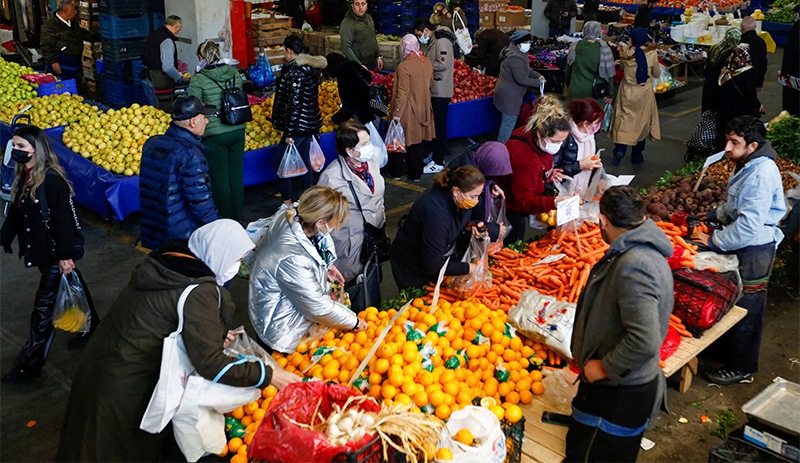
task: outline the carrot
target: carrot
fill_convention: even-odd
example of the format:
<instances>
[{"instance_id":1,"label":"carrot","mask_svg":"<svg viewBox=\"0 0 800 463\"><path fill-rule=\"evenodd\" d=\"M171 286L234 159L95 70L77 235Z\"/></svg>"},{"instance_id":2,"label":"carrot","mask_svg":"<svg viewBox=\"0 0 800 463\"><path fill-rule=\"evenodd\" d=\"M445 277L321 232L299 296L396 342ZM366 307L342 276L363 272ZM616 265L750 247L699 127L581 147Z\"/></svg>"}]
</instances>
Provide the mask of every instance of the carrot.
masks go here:
<instances>
[{"instance_id":1,"label":"carrot","mask_svg":"<svg viewBox=\"0 0 800 463\"><path fill-rule=\"evenodd\" d=\"M709 267L705 270L708 270L712 272L717 273L719 272L717 268L715 267Z\"/></svg>"},{"instance_id":2,"label":"carrot","mask_svg":"<svg viewBox=\"0 0 800 463\"><path fill-rule=\"evenodd\" d=\"M673 322L678 323L682 323L681 319L675 315L673 314L671 314L670 317L670 321Z\"/></svg>"},{"instance_id":3,"label":"carrot","mask_svg":"<svg viewBox=\"0 0 800 463\"><path fill-rule=\"evenodd\" d=\"M513 290L506 285L501 285L500 288L501 292L507 295L512 298L517 300L521 297L521 293L518 292Z\"/></svg>"},{"instance_id":4,"label":"carrot","mask_svg":"<svg viewBox=\"0 0 800 463\"><path fill-rule=\"evenodd\" d=\"M663 360L659 360L659 367L663 369L666 368L666 364Z\"/></svg>"},{"instance_id":5,"label":"carrot","mask_svg":"<svg viewBox=\"0 0 800 463\"><path fill-rule=\"evenodd\" d=\"M555 354L552 350L548 350L548 362L551 366L555 366Z\"/></svg>"},{"instance_id":6,"label":"carrot","mask_svg":"<svg viewBox=\"0 0 800 463\"><path fill-rule=\"evenodd\" d=\"M696 267L694 261L690 260L684 260L681 262L681 266L692 269L695 269Z\"/></svg>"},{"instance_id":7,"label":"carrot","mask_svg":"<svg viewBox=\"0 0 800 463\"><path fill-rule=\"evenodd\" d=\"M696 246L693 247L693 246L688 243L680 236L674 236L672 241L690 252L690 254L697 254Z\"/></svg>"}]
</instances>

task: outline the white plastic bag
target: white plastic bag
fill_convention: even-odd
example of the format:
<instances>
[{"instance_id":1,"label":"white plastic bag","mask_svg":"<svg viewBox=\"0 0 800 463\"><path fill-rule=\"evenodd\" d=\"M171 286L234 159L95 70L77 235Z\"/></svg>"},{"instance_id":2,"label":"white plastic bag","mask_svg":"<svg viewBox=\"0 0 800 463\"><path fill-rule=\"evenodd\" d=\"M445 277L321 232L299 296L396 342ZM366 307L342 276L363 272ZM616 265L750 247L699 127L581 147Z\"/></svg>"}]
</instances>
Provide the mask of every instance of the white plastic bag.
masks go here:
<instances>
[{"instance_id":1,"label":"white plastic bag","mask_svg":"<svg viewBox=\"0 0 800 463\"><path fill-rule=\"evenodd\" d=\"M402 126L399 122L392 120L390 123L386 136L384 140L388 152L406 153L406 144L404 130Z\"/></svg>"},{"instance_id":2,"label":"white plastic bag","mask_svg":"<svg viewBox=\"0 0 800 463\"><path fill-rule=\"evenodd\" d=\"M386 145L383 139L374 125L373 122L365 124L370 134L370 140L375 152L375 157L378 161L381 168L385 167L388 162L388 153Z\"/></svg>"},{"instance_id":3,"label":"white plastic bag","mask_svg":"<svg viewBox=\"0 0 800 463\"><path fill-rule=\"evenodd\" d=\"M253 261L258 251L260 243L267 232L269 227L274 219L274 215L269 217L259 219L248 224L246 228L248 235L255 245L255 248L246 252L243 258L237 275L243 278L249 278L251 271Z\"/></svg>"},{"instance_id":4,"label":"white plastic bag","mask_svg":"<svg viewBox=\"0 0 800 463\"><path fill-rule=\"evenodd\" d=\"M570 346L576 311L576 304L560 301L553 297L544 295L534 290L529 290L522 293L518 305L511 307L508 314L508 322L521 333L526 336L544 344L549 348L557 352L566 358L573 359Z\"/></svg>"},{"instance_id":5,"label":"white plastic bag","mask_svg":"<svg viewBox=\"0 0 800 463\"><path fill-rule=\"evenodd\" d=\"M506 439L498 419L491 411L486 408L469 405L453 413L448 420L446 426L442 431L439 447L451 449L454 461L461 463L503 463L507 454ZM452 438L460 429L466 429L470 431L475 439L476 445L468 446L456 441Z\"/></svg>"},{"instance_id":6,"label":"white plastic bag","mask_svg":"<svg viewBox=\"0 0 800 463\"><path fill-rule=\"evenodd\" d=\"M320 172L325 165L326 159L324 154L316 138L312 134L310 142L309 158L312 169L316 172Z\"/></svg>"},{"instance_id":7,"label":"white plastic bag","mask_svg":"<svg viewBox=\"0 0 800 463\"><path fill-rule=\"evenodd\" d=\"M292 144L288 144L281 161L276 172L277 176L281 178L290 178L305 175L308 171L308 170L295 144L293 142Z\"/></svg>"},{"instance_id":8,"label":"white plastic bag","mask_svg":"<svg viewBox=\"0 0 800 463\"><path fill-rule=\"evenodd\" d=\"M473 43L466 25L463 20L460 14L453 14L452 28L455 32L457 43L462 52L466 55L470 53L473 47ZM458 19L459 24L456 23L456 19Z\"/></svg>"}]
</instances>

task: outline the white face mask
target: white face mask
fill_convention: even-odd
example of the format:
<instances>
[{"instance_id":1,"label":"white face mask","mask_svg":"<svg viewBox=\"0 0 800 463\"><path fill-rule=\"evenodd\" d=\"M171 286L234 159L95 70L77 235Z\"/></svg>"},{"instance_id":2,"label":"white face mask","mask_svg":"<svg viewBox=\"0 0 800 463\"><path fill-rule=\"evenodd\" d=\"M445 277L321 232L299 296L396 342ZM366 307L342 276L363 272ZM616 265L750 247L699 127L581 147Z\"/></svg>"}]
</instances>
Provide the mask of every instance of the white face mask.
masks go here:
<instances>
[{"instance_id":1,"label":"white face mask","mask_svg":"<svg viewBox=\"0 0 800 463\"><path fill-rule=\"evenodd\" d=\"M323 222L324 225L326 230L324 233L321 228L318 228L317 237L319 241L323 241L324 240L330 235L331 231L331 230L327 224L327 223Z\"/></svg>"},{"instance_id":2,"label":"white face mask","mask_svg":"<svg viewBox=\"0 0 800 463\"><path fill-rule=\"evenodd\" d=\"M556 143L548 142L547 140L543 140L545 141L545 145L542 149L547 153L555 155L561 149L562 143Z\"/></svg>"},{"instance_id":3,"label":"white face mask","mask_svg":"<svg viewBox=\"0 0 800 463\"><path fill-rule=\"evenodd\" d=\"M528 53L530 49L531 45L530 43L524 43L520 44L520 50L524 53Z\"/></svg>"},{"instance_id":4,"label":"white face mask","mask_svg":"<svg viewBox=\"0 0 800 463\"><path fill-rule=\"evenodd\" d=\"M430 41L430 37L428 36L423 32L423 33L422 37L419 38L419 42L422 44L428 44Z\"/></svg>"},{"instance_id":5,"label":"white face mask","mask_svg":"<svg viewBox=\"0 0 800 463\"><path fill-rule=\"evenodd\" d=\"M361 162L367 162L374 157L374 147L372 144L368 144L360 148L353 148L353 151L359 155L358 157L354 156L353 157L356 161Z\"/></svg>"},{"instance_id":6,"label":"white face mask","mask_svg":"<svg viewBox=\"0 0 800 463\"><path fill-rule=\"evenodd\" d=\"M240 261L238 261L223 274L216 277L216 281L219 285L223 285L234 278L237 274L240 268Z\"/></svg>"}]
</instances>

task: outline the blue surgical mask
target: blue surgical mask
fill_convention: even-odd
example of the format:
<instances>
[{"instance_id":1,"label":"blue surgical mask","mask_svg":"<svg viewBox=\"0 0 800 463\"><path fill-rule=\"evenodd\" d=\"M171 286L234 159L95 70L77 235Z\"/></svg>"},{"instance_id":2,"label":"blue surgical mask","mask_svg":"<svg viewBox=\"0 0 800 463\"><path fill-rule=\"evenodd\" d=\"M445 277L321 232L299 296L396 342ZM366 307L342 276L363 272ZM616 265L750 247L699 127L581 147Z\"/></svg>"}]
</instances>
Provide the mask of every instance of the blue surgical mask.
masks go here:
<instances>
[{"instance_id":1,"label":"blue surgical mask","mask_svg":"<svg viewBox=\"0 0 800 463\"><path fill-rule=\"evenodd\" d=\"M331 234L331 230L325 221L324 223L323 221L326 231L324 232L319 228L316 236L318 240L318 242L322 242L323 241Z\"/></svg>"},{"instance_id":2,"label":"blue surgical mask","mask_svg":"<svg viewBox=\"0 0 800 463\"><path fill-rule=\"evenodd\" d=\"M424 32L421 38L419 38L419 42L422 44L428 44L430 41L430 37L426 35L425 36Z\"/></svg>"}]
</instances>

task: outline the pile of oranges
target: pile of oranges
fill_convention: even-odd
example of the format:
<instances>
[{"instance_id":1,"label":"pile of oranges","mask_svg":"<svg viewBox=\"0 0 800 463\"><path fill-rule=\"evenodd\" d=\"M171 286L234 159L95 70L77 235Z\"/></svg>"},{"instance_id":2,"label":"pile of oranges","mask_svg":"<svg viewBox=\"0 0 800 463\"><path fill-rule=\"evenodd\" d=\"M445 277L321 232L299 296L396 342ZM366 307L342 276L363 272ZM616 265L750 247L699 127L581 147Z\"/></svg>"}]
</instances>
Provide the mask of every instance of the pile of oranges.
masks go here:
<instances>
[{"instance_id":1,"label":"pile of oranges","mask_svg":"<svg viewBox=\"0 0 800 463\"><path fill-rule=\"evenodd\" d=\"M366 330L359 332L328 331L321 340L300 344L295 353L285 356L279 353L272 354L278 363L288 371L307 377L347 384L374 345L379 334L388 326L388 332L364 371L354 382L355 387L385 405L397 404L411 405L413 410L432 414L445 421L451 413L468 405L476 398L492 398L495 405L488 407L500 418L515 424L523 415L518 405L531 403L534 395L543 394L542 373L537 370L546 354L542 346L515 334L506 322L507 314L501 310L491 310L482 303L472 300L454 302L440 301L434 314L422 299L418 297L406 311L392 322L398 312L394 309L381 312L371 306L358 315L370 325Z\"/></svg>"},{"instance_id":2,"label":"pile of oranges","mask_svg":"<svg viewBox=\"0 0 800 463\"><path fill-rule=\"evenodd\" d=\"M251 443L258 425L265 415L270 403L278 390L273 386L268 386L262 390L262 396L257 400L226 414L226 430L230 438L223 450L218 456L223 457L231 455L230 463L248 463L247 448Z\"/></svg>"},{"instance_id":3,"label":"pile of oranges","mask_svg":"<svg viewBox=\"0 0 800 463\"><path fill-rule=\"evenodd\" d=\"M320 130L321 133L326 133L335 130L335 125L330 118L340 109L341 101L338 90L338 85L336 81L330 80L326 80L320 84L318 93L318 100L322 117L323 124Z\"/></svg>"}]
</instances>

